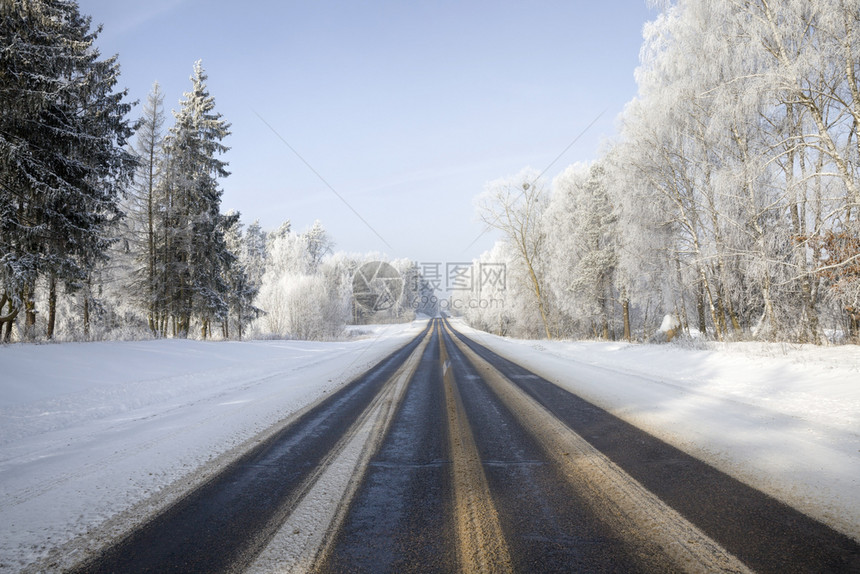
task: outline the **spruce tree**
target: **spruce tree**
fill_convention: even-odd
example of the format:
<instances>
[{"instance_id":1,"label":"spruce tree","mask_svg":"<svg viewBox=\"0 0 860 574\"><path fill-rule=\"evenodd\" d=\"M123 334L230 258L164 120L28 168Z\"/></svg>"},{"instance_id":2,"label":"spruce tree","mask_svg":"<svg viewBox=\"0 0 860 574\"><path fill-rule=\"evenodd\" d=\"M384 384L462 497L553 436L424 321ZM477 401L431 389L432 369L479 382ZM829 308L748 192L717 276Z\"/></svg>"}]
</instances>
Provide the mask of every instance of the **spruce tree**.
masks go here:
<instances>
[{"instance_id":1,"label":"spruce tree","mask_svg":"<svg viewBox=\"0 0 860 574\"><path fill-rule=\"evenodd\" d=\"M116 57L102 59L93 44L100 30L90 31L90 19L81 15L75 2L59 0L0 1L0 6L0 189L0 299L8 308L0 323L7 323L5 338L10 338L11 322L22 309L25 315L25 336L34 336L36 311L33 296L38 278L45 277L49 280L52 309L58 280L64 281L68 289L81 288L94 264L104 259L109 242L102 230L121 214L118 194L127 184L135 165L135 158L123 148L133 131L126 117L131 106L123 101L126 91L115 92L119 69Z\"/></svg>"},{"instance_id":2,"label":"spruce tree","mask_svg":"<svg viewBox=\"0 0 860 574\"><path fill-rule=\"evenodd\" d=\"M266 263L267 253L266 243L267 241L267 235L260 225L259 220L254 220L247 228L243 236L241 249L239 253L241 261L249 277L249 281L254 288L258 290L261 285Z\"/></svg>"},{"instance_id":3,"label":"spruce tree","mask_svg":"<svg viewBox=\"0 0 860 574\"><path fill-rule=\"evenodd\" d=\"M229 288L223 279L222 270L229 255L224 238L220 206L222 191L218 185L218 179L229 175L227 163L215 157L230 149L220 142L229 134L229 124L214 110L215 102L206 85L207 77L199 60L194 67L191 91L184 94L180 110L174 113L176 123L170 130L165 142L167 168L162 205L164 222L163 253L165 260L165 278L174 324L175 336L188 336L193 316L200 319L202 338L209 336L212 320L225 320L229 307L227 299Z\"/></svg>"},{"instance_id":4,"label":"spruce tree","mask_svg":"<svg viewBox=\"0 0 860 574\"><path fill-rule=\"evenodd\" d=\"M239 212L231 211L222 216L222 225L227 249L230 256L223 259L224 265L222 271L224 280L228 288L227 300L229 307L228 316L222 322L222 334L225 339L235 337L241 340L243 336L245 326L259 315L259 310L252 305L260 286L252 279L247 266L249 262L246 252L246 234L258 232L250 227L247 233L243 233ZM231 330L231 325L236 327Z\"/></svg>"}]
</instances>

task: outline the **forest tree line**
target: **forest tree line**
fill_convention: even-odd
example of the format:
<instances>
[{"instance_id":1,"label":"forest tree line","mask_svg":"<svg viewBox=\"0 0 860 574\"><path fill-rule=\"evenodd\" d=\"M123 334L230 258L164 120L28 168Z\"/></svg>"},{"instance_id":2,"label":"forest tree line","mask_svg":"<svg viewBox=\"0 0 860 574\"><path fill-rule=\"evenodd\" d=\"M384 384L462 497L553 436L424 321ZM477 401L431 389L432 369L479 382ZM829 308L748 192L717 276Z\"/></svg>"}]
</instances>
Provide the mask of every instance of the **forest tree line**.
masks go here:
<instances>
[{"instance_id":1,"label":"forest tree line","mask_svg":"<svg viewBox=\"0 0 860 574\"><path fill-rule=\"evenodd\" d=\"M506 266L508 279L501 284L476 281L472 292L455 292L449 309L459 309L473 325L498 333L528 337L650 340L667 313L675 317L685 332L719 340L756 339L813 342L857 339L860 324L860 82L860 0L682 0L660 3L660 15L645 27L636 97L621 114L619 133L595 162L571 166L550 182L533 169L489 183L476 204L486 227L500 229L503 239L474 263L477 277L486 263ZM161 90L156 83L134 121L125 90L118 90L118 58L102 58L94 45L98 32L69 0L0 1L0 299L1 340L132 338L146 336L243 338L250 335L324 339L338 336L346 323L368 320L352 299L351 277L361 263L385 256L337 254L321 223L298 233L287 222L272 232L242 222L238 212L221 213L221 181L229 175L223 156L231 125L217 112L201 62L194 64L190 87L168 127ZM381 320L403 320L415 309L416 291L408 295ZM421 282L411 261L392 262L405 278Z\"/></svg>"},{"instance_id":2,"label":"forest tree line","mask_svg":"<svg viewBox=\"0 0 860 574\"><path fill-rule=\"evenodd\" d=\"M91 18L81 15L75 2L59 1L1 2L2 18L2 114L0 118L0 208L2 212L0 284L0 329L4 341L17 340L53 339L59 327L76 332L78 338L91 339L94 324L116 323L131 331L136 327L123 300L133 300L144 313L147 330L156 335L188 336L193 322L205 339L217 323L227 337L231 314L240 328L253 314L254 287L227 238L236 233L238 214L220 214L221 189L218 180L229 175L219 155L229 149L221 142L229 133L229 124L222 119L206 87L206 75L199 61L194 67L191 90L184 95L172 127L163 135L162 99L157 83L138 122L129 119L132 106L124 101L128 91L116 89L120 68L116 57L102 59L95 44L100 29L91 30Z\"/></svg>"},{"instance_id":3,"label":"forest tree line","mask_svg":"<svg viewBox=\"0 0 860 574\"><path fill-rule=\"evenodd\" d=\"M236 212L221 213L221 181L230 175L223 157L231 127L216 109L201 61L194 63L190 89L183 96L168 128L162 91L157 81L134 121L126 90L118 90L119 63L116 57L102 59L95 44L100 29L91 29L91 19L80 14L76 2L66 0L2 1L0 5L0 273L0 337L1 341L63 340L156 337L242 338L249 335L322 339L340 336L345 324L363 319L351 300L351 275L362 262L382 256L333 254L333 243L319 221L303 232L295 232L288 221L269 233L256 222L246 226ZM405 301L376 320L401 320L412 316ZM407 275L409 262L393 262Z\"/></svg>"},{"instance_id":4,"label":"forest tree line","mask_svg":"<svg viewBox=\"0 0 860 574\"><path fill-rule=\"evenodd\" d=\"M659 3L661 15L646 26L637 73L638 95L622 113L619 133L596 162L572 166L548 184L530 170L490 183L477 203L483 222L502 231L502 241L475 263L507 261L509 282L505 290L459 293L458 297L502 298L504 305L472 306L466 313L473 325L499 333L532 337L580 337L649 339L667 313L675 316L685 331L718 340L761 339L823 343L827 339L858 339L860 320L860 5L857 0L680 0Z\"/></svg>"}]
</instances>

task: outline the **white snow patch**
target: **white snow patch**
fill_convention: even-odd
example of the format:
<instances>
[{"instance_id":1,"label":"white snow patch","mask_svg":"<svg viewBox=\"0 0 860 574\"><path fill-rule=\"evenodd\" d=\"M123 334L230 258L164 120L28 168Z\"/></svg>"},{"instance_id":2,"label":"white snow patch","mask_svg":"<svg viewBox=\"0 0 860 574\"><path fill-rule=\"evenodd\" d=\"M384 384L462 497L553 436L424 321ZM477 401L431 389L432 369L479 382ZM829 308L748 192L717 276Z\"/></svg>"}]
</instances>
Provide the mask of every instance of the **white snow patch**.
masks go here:
<instances>
[{"instance_id":1,"label":"white snow patch","mask_svg":"<svg viewBox=\"0 0 860 574\"><path fill-rule=\"evenodd\" d=\"M659 330L664 333L676 329L680 326L680 322L675 315L666 314L663 319Z\"/></svg>"}]
</instances>

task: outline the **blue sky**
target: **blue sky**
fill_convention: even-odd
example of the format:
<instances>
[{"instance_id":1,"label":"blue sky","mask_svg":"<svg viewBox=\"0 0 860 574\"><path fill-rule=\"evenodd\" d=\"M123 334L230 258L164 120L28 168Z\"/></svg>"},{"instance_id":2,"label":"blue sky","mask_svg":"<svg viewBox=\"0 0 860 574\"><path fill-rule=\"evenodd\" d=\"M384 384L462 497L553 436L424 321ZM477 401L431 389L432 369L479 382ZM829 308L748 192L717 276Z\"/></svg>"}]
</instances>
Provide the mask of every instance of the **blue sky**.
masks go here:
<instances>
[{"instance_id":1,"label":"blue sky","mask_svg":"<svg viewBox=\"0 0 860 574\"><path fill-rule=\"evenodd\" d=\"M79 0L81 11L105 26L98 43L103 55L119 54L122 73L120 85L129 89L131 99L144 100L155 79L163 86L166 111L177 108L197 59L202 59L216 107L232 125L227 157L232 175L221 182L224 190L222 208L240 210L246 223L258 218L265 229L272 229L288 218L300 232L319 218L342 251L358 252L378 251L423 262L467 261L491 247L496 235L482 235L472 202L489 180L512 175L529 166L542 172L601 111L606 113L546 173L548 181L573 162L595 160L605 139L615 136L617 116L637 92L633 76L638 59L643 24L657 15L641 0L512 2L327 1ZM291 145L371 227L372 231L278 137Z\"/></svg>"}]
</instances>

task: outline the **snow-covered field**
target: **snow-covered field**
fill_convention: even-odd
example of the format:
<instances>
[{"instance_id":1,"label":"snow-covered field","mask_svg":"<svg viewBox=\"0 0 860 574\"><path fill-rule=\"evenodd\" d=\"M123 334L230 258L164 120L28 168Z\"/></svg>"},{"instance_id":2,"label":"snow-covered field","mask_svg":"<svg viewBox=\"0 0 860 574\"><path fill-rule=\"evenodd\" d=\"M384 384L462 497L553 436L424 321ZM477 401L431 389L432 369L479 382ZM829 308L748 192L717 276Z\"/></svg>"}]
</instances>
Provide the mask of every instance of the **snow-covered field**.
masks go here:
<instances>
[{"instance_id":1,"label":"snow-covered field","mask_svg":"<svg viewBox=\"0 0 860 574\"><path fill-rule=\"evenodd\" d=\"M361 329L362 334L347 342L325 343L290 341L208 342L176 340L74 344L0 346L0 572L17 572L28 563L45 557L50 550L82 534L100 535L125 530L172 500L190 484L202 482L263 431L293 415L356 376L419 333L427 321Z\"/></svg>"},{"instance_id":2,"label":"snow-covered field","mask_svg":"<svg viewBox=\"0 0 860 574\"><path fill-rule=\"evenodd\" d=\"M122 531L175 498L189 484L201 482L265 430L299 412L382 358L423 329L427 322L372 328L363 338L331 344L288 341L225 342L165 341L0 346L0 572L17 571L65 542ZM860 540L860 348L852 346L822 348L756 344L733 344L705 351L663 346L510 340L476 332L455 321L462 331L625 419Z\"/></svg>"},{"instance_id":3,"label":"snow-covered field","mask_svg":"<svg viewBox=\"0 0 860 574\"><path fill-rule=\"evenodd\" d=\"M476 331L455 320L452 324L472 338L673 445L860 541L860 346L817 347L809 345L750 343L712 344L708 350L692 350L673 345L634 345L623 343L543 341L526 341L503 338Z\"/></svg>"}]
</instances>

